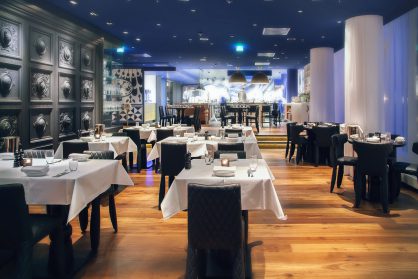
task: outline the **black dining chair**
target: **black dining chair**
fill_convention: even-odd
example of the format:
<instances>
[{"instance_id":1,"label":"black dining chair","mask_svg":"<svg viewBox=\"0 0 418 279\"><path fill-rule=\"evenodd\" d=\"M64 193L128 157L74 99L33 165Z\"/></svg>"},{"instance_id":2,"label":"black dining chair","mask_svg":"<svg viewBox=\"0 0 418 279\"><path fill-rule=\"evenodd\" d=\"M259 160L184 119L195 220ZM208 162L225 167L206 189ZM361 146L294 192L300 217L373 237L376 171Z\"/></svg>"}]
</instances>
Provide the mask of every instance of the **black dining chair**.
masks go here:
<instances>
[{"instance_id":1,"label":"black dining chair","mask_svg":"<svg viewBox=\"0 0 418 279\"><path fill-rule=\"evenodd\" d=\"M355 168L357 164L357 157L344 156L344 144L348 142L348 138L347 134L336 134L331 136L331 162L333 169L331 180L330 191L332 194L335 184L337 178L337 187L340 188L342 182L344 171L344 166L350 166L354 167L354 174L355 172ZM337 174L337 167L338 169L338 177Z\"/></svg>"},{"instance_id":2,"label":"black dining chair","mask_svg":"<svg viewBox=\"0 0 418 279\"><path fill-rule=\"evenodd\" d=\"M245 264L246 248L245 223L242 216L240 187L238 184L217 186L211 185L188 184L188 241L186 271L185 279L207 278L206 271L206 260L210 255L217 254L215 260L222 261L222 266L227 268L227 274L223 274L222 278L245 279Z\"/></svg>"},{"instance_id":3,"label":"black dining chair","mask_svg":"<svg viewBox=\"0 0 418 279\"><path fill-rule=\"evenodd\" d=\"M161 203L164 199L165 193L166 176L170 177L169 178L169 187L170 187L174 179L183 169L185 165L185 157L187 150L186 143L161 142L161 176L159 194L159 199L158 208L161 209Z\"/></svg>"},{"instance_id":4,"label":"black dining chair","mask_svg":"<svg viewBox=\"0 0 418 279\"><path fill-rule=\"evenodd\" d=\"M394 170L394 176L392 179L392 184L396 187L392 187L394 188L394 193L390 193L390 197L395 197L399 195L401 182L401 174L405 174L410 175L417 177L417 181L418 179L418 165L416 164L411 163L407 162L395 162L393 166ZM418 155L418 142L414 142L412 145L412 152Z\"/></svg>"},{"instance_id":5,"label":"black dining chair","mask_svg":"<svg viewBox=\"0 0 418 279\"><path fill-rule=\"evenodd\" d=\"M245 151L227 150L218 150L214 152L214 159L220 159L220 155L223 154L237 154L238 159L246 159L246 153Z\"/></svg>"},{"instance_id":6,"label":"black dining chair","mask_svg":"<svg viewBox=\"0 0 418 279\"><path fill-rule=\"evenodd\" d=\"M140 137L140 134L138 130L130 129L123 129L123 132L127 134L130 139L136 144L137 148L137 171L140 172L141 168L146 168L147 161L146 160L146 141L142 141ZM129 152L129 166L132 171L133 168L133 152Z\"/></svg>"},{"instance_id":7,"label":"black dining chair","mask_svg":"<svg viewBox=\"0 0 418 279\"><path fill-rule=\"evenodd\" d=\"M268 123L270 128L272 124L272 122L271 105L262 105L261 119L262 125L262 127L264 123Z\"/></svg>"},{"instance_id":8,"label":"black dining chair","mask_svg":"<svg viewBox=\"0 0 418 279\"><path fill-rule=\"evenodd\" d=\"M68 156L73 153L82 153L87 150L89 150L89 147L87 142L73 142L69 141L67 142L62 142L63 150L63 159L68 159Z\"/></svg>"},{"instance_id":9,"label":"black dining chair","mask_svg":"<svg viewBox=\"0 0 418 279\"><path fill-rule=\"evenodd\" d=\"M156 129L156 142L159 142L169 137L173 137L174 135L174 130L172 129L168 129L158 128L160 129ZM160 168L160 160L161 159L157 158L154 163L155 169L155 173L159 173L158 172Z\"/></svg>"},{"instance_id":10,"label":"black dining chair","mask_svg":"<svg viewBox=\"0 0 418 279\"><path fill-rule=\"evenodd\" d=\"M302 135L300 135L304 130L304 129L303 125L290 125L291 142L290 145L289 162L290 162L294 154L296 148L296 164L299 164L300 160L305 157L307 141L306 137Z\"/></svg>"},{"instance_id":11,"label":"black dining chair","mask_svg":"<svg viewBox=\"0 0 418 279\"><path fill-rule=\"evenodd\" d=\"M228 137L228 135L232 134L236 134L239 136L237 137L242 137L242 130L236 129L225 129L225 137Z\"/></svg>"},{"instance_id":12,"label":"black dining chair","mask_svg":"<svg viewBox=\"0 0 418 279\"><path fill-rule=\"evenodd\" d=\"M65 272L64 236L63 235L62 220L58 218L43 214L30 214L25 199L24 187L20 184L7 184L5 185L0 185L0 217L2 224L0 228L0 277L5 278L15 278L28 279L32 278L32 250L34 245L50 234L54 234L55 239L54 244L56 245L50 247L49 262L48 264L54 274L50 278L61 278Z\"/></svg>"},{"instance_id":13,"label":"black dining chair","mask_svg":"<svg viewBox=\"0 0 418 279\"><path fill-rule=\"evenodd\" d=\"M105 192L101 194L101 198L107 197L108 199L109 213L112 225L115 233L118 231L117 217L115 199L115 194L119 185L112 184L114 185L110 185L109 189ZM89 151L90 159L101 160L114 160L114 151ZM80 227L83 233L86 231L88 223L88 205L80 212L79 217Z\"/></svg>"},{"instance_id":14,"label":"black dining chair","mask_svg":"<svg viewBox=\"0 0 418 279\"><path fill-rule=\"evenodd\" d=\"M244 143L228 143L224 142L222 143L218 143L218 150L221 151L244 151Z\"/></svg>"},{"instance_id":15,"label":"black dining chair","mask_svg":"<svg viewBox=\"0 0 418 279\"><path fill-rule=\"evenodd\" d=\"M226 126L228 123L228 121L231 121L231 124L234 124L236 122L235 117L235 115L232 115L228 114L227 110L225 105L221 105L220 109L220 113L221 121L222 126Z\"/></svg>"},{"instance_id":16,"label":"black dining chair","mask_svg":"<svg viewBox=\"0 0 418 279\"><path fill-rule=\"evenodd\" d=\"M196 132L200 131L201 127L200 118L201 107L199 106L195 106L193 116L189 116L188 122L189 124L187 125L191 126L193 125Z\"/></svg>"},{"instance_id":17,"label":"black dining chair","mask_svg":"<svg viewBox=\"0 0 418 279\"><path fill-rule=\"evenodd\" d=\"M165 112L163 106L159 106L159 113L160 125L162 126L166 126L168 122L169 123L171 124L171 119L173 119L165 115Z\"/></svg>"},{"instance_id":18,"label":"black dining chair","mask_svg":"<svg viewBox=\"0 0 418 279\"><path fill-rule=\"evenodd\" d=\"M331 164L330 156L331 140L331 136L335 134L339 134L339 130L335 126L325 127L320 126L316 126L312 128L312 133L314 138L315 158L315 166L319 166L320 154L323 154L325 159L325 163ZM321 151L322 153L319 152Z\"/></svg>"},{"instance_id":19,"label":"black dining chair","mask_svg":"<svg viewBox=\"0 0 418 279\"><path fill-rule=\"evenodd\" d=\"M365 176L368 175L369 183L373 177L380 177L380 185L379 189L380 195L380 199L384 213L389 213L388 203L389 199L388 192L389 194L388 171L388 159L393 147L391 143L381 143L377 144L357 141L353 141L353 147L358 156L354 186L355 190L355 206L357 209L360 205L362 197L366 188L363 184L365 181Z\"/></svg>"},{"instance_id":20,"label":"black dining chair","mask_svg":"<svg viewBox=\"0 0 418 279\"><path fill-rule=\"evenodd\" d=\"M286 130L287 140L286 145L285 158L289 157L288 156L291 140L291 131L290 133L291 129L290 126L292 125L296 125L296 123L294 122L289 122L287 123L286 124Z\"/></svg>"},{"instance_id":21,"label":"black dining chair","mask_svg":"<svg viewBox=\"0 0 418 279\"><path fill-rule=\"evenodd\" d=\"M249 106L247 115L246 116L246 126L251 126L249 125L253 123L256 125L257 133L259 133L259 107L256 105L252 105L250 106Z\"/></svg>"},{"instance_id":22,"label":"black dining chair","mask_svg":"<svg viewBox=\"0 0 418 279\"><path fill-rule=\"evenodd\" d=\"M169 121L171 124L176 123L177 116L172 113L169 113L167 106L165 106L164 112L165 110L165 115L169 120Z\"/></svg>"}]
</instances>

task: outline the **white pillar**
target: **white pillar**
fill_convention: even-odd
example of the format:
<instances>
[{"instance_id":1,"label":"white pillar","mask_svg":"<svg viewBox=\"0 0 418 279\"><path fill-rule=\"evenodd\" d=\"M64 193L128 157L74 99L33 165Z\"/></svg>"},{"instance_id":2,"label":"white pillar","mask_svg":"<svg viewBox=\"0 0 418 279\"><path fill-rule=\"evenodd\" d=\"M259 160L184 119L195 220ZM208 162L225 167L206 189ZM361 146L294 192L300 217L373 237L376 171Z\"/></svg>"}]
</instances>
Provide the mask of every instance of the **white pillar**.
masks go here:
<instances>
[{"instance_id":1,"label":"white pillar","mask_svg":"<svg viewBox=\"0 0 418 279\"><path fill-rule=\"evenodd\" d=\"M349 124L359 124L362 128L364 132L369 132L382 131L384 123L383 112L383 95L382 91L383 75L383 17L374 15L366 15L351 18L346 21L345 26L345 122Z\"/></svg>"},{"instance_id":2,"label":"white pillar","mask_svg":"<svg viewBox=\"0 0 418 279\"><path fill-rule=\"evenodd\" d=\"M317 122L333 122L335 118L335 113L334 109L335 105L334 100L334 52L333 48L315 48L310 50L310 57L311 89L309 115L310 121Z\"/></svg>"}]
</instances>

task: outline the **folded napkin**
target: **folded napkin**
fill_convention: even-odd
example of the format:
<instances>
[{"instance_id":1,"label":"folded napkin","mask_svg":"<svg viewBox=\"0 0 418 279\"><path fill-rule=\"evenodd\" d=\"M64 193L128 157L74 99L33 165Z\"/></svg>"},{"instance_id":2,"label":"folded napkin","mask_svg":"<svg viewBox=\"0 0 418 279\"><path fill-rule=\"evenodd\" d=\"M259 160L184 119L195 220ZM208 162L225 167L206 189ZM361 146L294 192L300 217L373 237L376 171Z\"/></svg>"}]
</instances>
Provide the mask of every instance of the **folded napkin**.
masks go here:
<instances>
[{"instance_id":1,"label":"folded napkin","mask_svg":"<svg viewBox=\"0 0 418 279\"><path fill-rule=\"evenodd\" d=\"M76 153L72 153L70 154L69 154L68 158L71 159L78 161L85 161L90 158L90 154Z\"/></svg>"},{"instance_id":2,"label":"folded napkin","mask_svg":"<svg viewBox=\"0 0 418 279\"><path fill-rule=\"evenodd\" d=\"M399 136L397 137L396 137L394 141L397 143L403 143L407 140L403 137Z\"/></svg>"},{"instance_id":3,"label":"folded napkin","mask_svg":"<svg viewBox=\"0 0 418 279\"><path fill-rule=\"evenodd\" d=\"M236 166L228 166L230 167L224 166L215 166L213 167L213 171L214 173L221 172L230 172L235 173L236 169Z\"/></svg>"},{"instance_id":4,"label":"folded napkin","mask_svg":"<svg viewBox=\"0 0 418 279\"><path fill-rule=\"evenodd\" d=\"M49 166L48 165L44 165L42 166L26 166L21 168L22 173L23 172L28 176L43 176L47 174L49 170Z\"/></svg>"},{"instance_id":5,"label":"folded napkin","mask_svg":"<svg viewBox=\"0 0 418 279\"><path fill-rule=\"evenodd\" d=\"M371 137L366 138L367 143L368 142L372 142L377 143L375 142L380 142L380 138L375 136Z\"/></svg>"},{"instance_id":6,"label":"folded napkin","mask_svg":"<svg viewBox=\"0 0 418 279\"><path fill-rule=\"evenodd\" d=\"M93 140L93 138L91 137L80 137L80 140L84 142L92 142Z\"/></svg>"},{"instance_id":7,"label":"folded napkin","mask_svg":"<svg viewBox=\"0 0 418 279\"><path fill-rule=\"evenodd\" d=\"M239 134L237 133L229 133L228 136L228 138L238 138L239 136Z\"/></svg>"},{"instance_id":8,"label":"folded napkin","mask_svg":"<svg viewBox=\"0 0 418 279\"><path fill-rule=\"evenodd\" d=\"M198 141L202 141L205 140L205 139L204 135L203 137L199 136L197 138Z\"/></svg>"},{"instance_id":9,"label":"folded napkin","mask_svg":"<svg viewBox=\"0 0 418 279\"><path fill-rule=\"evenodd\" d=\"M194 137L194 133L184 133L184 137L189 137L190 138Z\"/></svg>"},{"instance_id":10,"label":"folded napkin","mask_svg":"<svg viewBox=\"0 0 418 279\"><path fill-rule=\"evenodd\" d=\"M14 154L12 153L0 153L0 159L3 160L10 160L14 159Z\"/></svg>"},{"instance_id":11,"label":"folded napkin","mask_svg":"<svg viewBox=\"0 0 418 279\"><path fill-rule=\"evenodd\" d=\"M238 159L238 157L237 153L223 153L221 154L220 155L220 159L227 159L231 161L239 160Z\"/></svg>"},{"instance_id":12,"label":"folded napkin","mask_svg":"<svg viewBox=\"0 0 418 279\"><path fill-rule=\"evenodd\" d=\"M238 142L239 139L237 138L229 138L231 137L225 139L227 140L225 141L230 142Z\"/></svg>"},{"instance_id":13,"label":"folded napkin","mask_svg":"<svg viewBox=\"0 0 418 279\"><path fill-rule=\"evenodd\" d=\"M232 127L234 129L241 129L241 126L236 124L233 124Z\"/></svg>"}]
</instances>

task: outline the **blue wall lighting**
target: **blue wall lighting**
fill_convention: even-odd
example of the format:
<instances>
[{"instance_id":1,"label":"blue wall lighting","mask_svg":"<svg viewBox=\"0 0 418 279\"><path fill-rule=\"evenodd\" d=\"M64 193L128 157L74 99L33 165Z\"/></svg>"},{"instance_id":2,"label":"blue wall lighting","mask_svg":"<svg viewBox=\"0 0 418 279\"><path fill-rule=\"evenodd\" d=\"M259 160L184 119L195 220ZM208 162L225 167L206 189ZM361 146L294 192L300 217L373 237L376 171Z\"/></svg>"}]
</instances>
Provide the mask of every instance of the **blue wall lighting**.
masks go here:
<instances>
[{"instance_id":1,"label":"blue wall lighting","mask_svg":"<svg viewBox=\"0 0 418 279\"><path fill-rule=\"evenodd\" d=\"M244 44L240 43L236 43L238 44L235 44L235 51L240 53L244 52L245 48Z\"/></svg>"},{"instance_id":2,"label":"blue wall lighting","mask_svg":"<svg viewBox=\"0 0 418 279\"><path fill-rule=\"evenodd\" d=\"M116 49L116 52L119 53L124 53L125 49L124 47L120 47Z\"/></svg>"}]
</instances>

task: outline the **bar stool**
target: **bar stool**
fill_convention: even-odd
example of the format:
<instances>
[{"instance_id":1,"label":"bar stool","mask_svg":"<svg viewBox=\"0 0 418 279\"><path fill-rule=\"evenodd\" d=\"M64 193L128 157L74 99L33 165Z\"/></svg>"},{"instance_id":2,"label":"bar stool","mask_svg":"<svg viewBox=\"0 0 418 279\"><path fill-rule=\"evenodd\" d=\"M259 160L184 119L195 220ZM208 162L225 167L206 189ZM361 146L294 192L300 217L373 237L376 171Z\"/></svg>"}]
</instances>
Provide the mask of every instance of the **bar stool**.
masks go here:
<instances>
[{"instance_id":1,"label":"bar stool","mask_svg":"<svg viewBox=\"0 0 418 279\"><path fill-rule=\"evenodd\" d=\"M246 116L246 126L250 126L250 124L255 123L257 131L258 134L259 132L259 107L255 105L253 105L249 107L248 112Z\"/></svg>"}]
</instances>

